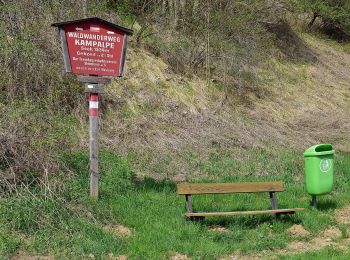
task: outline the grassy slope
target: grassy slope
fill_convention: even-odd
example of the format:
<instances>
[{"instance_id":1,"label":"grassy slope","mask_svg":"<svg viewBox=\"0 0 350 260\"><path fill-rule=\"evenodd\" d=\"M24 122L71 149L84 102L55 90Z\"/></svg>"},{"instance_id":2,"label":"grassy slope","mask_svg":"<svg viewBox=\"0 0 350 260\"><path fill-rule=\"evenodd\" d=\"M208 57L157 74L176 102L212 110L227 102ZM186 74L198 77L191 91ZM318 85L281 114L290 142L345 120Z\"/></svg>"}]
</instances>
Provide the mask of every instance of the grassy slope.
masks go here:
<instances>
[{"instance_id":1,"label":"grassy slope","mask_svg":"<svg viewBox=\"0 0 350 260\"><path fill-rule=\"evenodd\" d=\"M347 236L347 226L339 223L333 218L334 210L346 206L350 195L347 184L350 180L347 172L350 162L347 154L338 155L336 163L336 177L335 191L321 200L320 211L308 209L309 198L304 191L301 153L287 150L299 150L312 143L321 141L334 143L337 150L349 151L347 135L350 125L347 117L349 80L347 70L350 60L347 47L306 35L304 39L319 55L319 63L284 63L272 60L266 69L260 72L263 78L260 95L245 94L242 100L233 100L237 105L244 101L245 106L234 106L226 104L223 92L215 85L208 87L198 78L188 79L172 74L162 61L143 51L133 51L129 54L127 81L115 82L114 88L109 88L104 103L103 145L107 150L130 151L121 157L107 151L101 155L101 198L99 202L89 201L87 187L87 155L78 153L67 155L66 162L76 175L66 178L66 187L57 195L44 188L39 190L23 190L17 196L0 199L0 257L5 258L17 251L25 251L32 255L53 255L64 258L89 257L90 253L99 258L107 258L110 253L114 255L126 255L134 259L146 258L153 259L166 258L177 252L196 258L211 258L234 254L238 249L247 255L271 249L273 254L277 254L276 249L285 247L292 239L288 236L287 229L295 223L300 223L312 233L310 239L330 226L338 226L343 232L343 237ZM187 222L182 216L184 209L184 199L175 195L175 183L156 180L174 176L179 172L187 173L189 179L225 181L282 180L286 183L286 191L278 197L280 207L307 207L306 212L275 222L271 216L257 216L209 219L203 224ZM269 206L267 195L216 196L195 198L195 209L205 210L216 209L224 210L265 208ZM133 235L128 238L106 231L103 226L121 224L133 229ZM331 247L310 256L315 257L340 257L343 253ZM221 225L229 230L224 233L209 231L211 225ZM272 141L283 148L263 148L267 143L270 147ZM311 255L301 255L296 258L307 258Z\"/></svg>"}]
</instances>

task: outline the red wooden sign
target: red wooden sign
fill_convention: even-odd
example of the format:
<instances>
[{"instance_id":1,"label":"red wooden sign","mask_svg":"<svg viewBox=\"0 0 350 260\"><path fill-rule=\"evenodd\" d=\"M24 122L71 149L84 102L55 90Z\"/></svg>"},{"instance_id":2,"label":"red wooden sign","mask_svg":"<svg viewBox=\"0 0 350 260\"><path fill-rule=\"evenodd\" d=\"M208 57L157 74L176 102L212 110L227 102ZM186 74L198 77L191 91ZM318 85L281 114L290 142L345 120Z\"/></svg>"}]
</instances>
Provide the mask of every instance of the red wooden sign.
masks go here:
<instances>
[{"instance_id":1,"label":"red wooden sign","mask_svg":"<svg viewBox=\"0 0 350 260\"><path fill-rule=\"evenodd\" d=\"M60 33L64 55L66 71L74 74L85 75L107 76L118 77L122 76L125 60L127 41L127 36L132 34L132 31L128 29L108 22L99 18L89 18L85 19L52 24L60 29Z\"/></svg>"}]
</instances>

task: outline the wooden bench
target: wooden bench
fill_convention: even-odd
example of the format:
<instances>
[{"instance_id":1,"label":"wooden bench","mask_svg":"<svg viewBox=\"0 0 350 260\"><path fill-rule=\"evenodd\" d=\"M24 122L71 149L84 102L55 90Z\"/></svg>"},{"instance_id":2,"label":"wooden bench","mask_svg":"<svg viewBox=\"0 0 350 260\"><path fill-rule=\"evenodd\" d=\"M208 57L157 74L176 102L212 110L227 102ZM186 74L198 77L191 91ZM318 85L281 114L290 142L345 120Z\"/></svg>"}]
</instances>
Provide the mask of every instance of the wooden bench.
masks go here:
<instances>
[{"instance_id":1,"label":"wooden bench","mask_svg":"<svg viewBox=\"0 0 350 260\"><path fill-rule=\"evenodd\" d=\"M246 183L224 183L202 184L177 184L177 194L181 195L185 195L186 199L186 206L187 212L185 216L191 219L203 219L210 216L230 216L252 214L276 214L276 216L283 214L293 214L297 211L303 210L305 208L278 209L277 203L276 192L280 192L284 191L283 184L282 182L250 182ZM211 194L243 193L257 193L260 192L269 192L272 210L239 211L233 212L193 212L192 201L192 195Z\"/></svg>"}]
</instances>

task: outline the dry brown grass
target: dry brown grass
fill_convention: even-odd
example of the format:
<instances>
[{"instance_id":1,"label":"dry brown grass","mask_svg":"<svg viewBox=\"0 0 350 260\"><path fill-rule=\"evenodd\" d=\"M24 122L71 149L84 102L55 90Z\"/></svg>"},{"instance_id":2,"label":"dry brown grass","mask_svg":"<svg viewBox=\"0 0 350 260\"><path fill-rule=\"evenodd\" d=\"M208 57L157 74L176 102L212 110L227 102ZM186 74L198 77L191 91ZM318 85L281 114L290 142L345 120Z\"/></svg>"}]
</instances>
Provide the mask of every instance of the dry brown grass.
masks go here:
<instances>
[{"instance_id":1,"label":"dry brown grass","mask_svg":"<svg viewBox=\"0 0 350 260\"><path fill-rule=\"evenodd\" d=\"M279 259L284 257L307 252L313 252L321 250L327 247L330 247L343 252L349 252L349 239L343 239L341 231L335 227L330 227L329 229L325 230L309 241L299 240L295 240L289 243L284 249L280 249L272 251L265 250L257 254L252 254L246 255L239 252L229 256L222 258L223 259L235 259L239 260L252 259Z\"/></svg>"},{"instance_id":2,"label":"dry brown grass","mask_svg":"<svg viewBox=\"0 0 350 260\"><path fill-rule=\"evenodd\" d=\"M249 101L249 105L245 106L238 100L225 101L225 94L213 85L207 86L204 81L195 77L191 79L177 75L171 72L166 64L145 51L131 50L129 56L126 80L114 82L108 89L107 97L119 101L108 107L108 111L104 111L106 118L104 122L103 139L106 146L119 151L134 149L138 151L149 149L159 152L170 150L179 153L189 147L204 154L216 148L229 149L236 147L262 147L266 145L278 145L295 149L302 149L314 143L327 142L334 144L337 150L349 151L350 147L347 138L350 128L348 113L350 109L349 100L350 77L348 73L350 62L350 54L333 45L310 36L304 36L304 40L319 56L319 63L288 63L271 59L265 69L261 69L260 74L264 79L261 87L263 95L258 96L252 91L242 98ZM126 109L130 113L126 116L122 114Z\"/></svg>"},{"instance_id":3,"label":"dry brown grass","mask_svg":"<svg viewBox=\"0 0 350 260\"><path fill-rule=\"evenodd\" d=\"M208 86L206 81L195 76L190 78L174 73L166 63L143 49L130 48L128 54L125 79L114 81L107 89L107 93L102 96L102 115L101 138L104 147L123 153L131 149L141 154L151 151L154 156L149 163L156 163L160 155L169 154L173 159L168 166L167 172L177 171L183 174L187 173L186 164L181 157L184 150L192 150L204 156L215 150L241 150L247 147L281 146L301 150L314 143L329 142L335 145L336 150L350 151L348 136L350 129L349 110L349 98L350 78L349 74L350 54L344 50L350 48L310 36L304 35L297 45L303 45L317 55L317 62L282 59L287 55L282 53L280 58L277 52L258 68L246 66L244 70L249 70L261 80L259 86L251 86L243 90L237 90L236 86L220 86L218 78ZM75 4L73 9L67 8L73 4L68 1L52 6L50 12L41 12L39 20L35 12L41 1L27 9L28 0L8 2L20 9L5 15L6 20L16 19L18 27L5 27L8 36L5 41L14 41L19 32L23 32L26 23L38 19L40 23L32 25L31 31L27 32L30 40L35 30L41 35L45 34L47 38L38 37L33 41L24 41L29 47L36 43L32 56L26 58L11 51L6 52L2 63L6 73L14 77L7 77L6 88L11 97L16 95L33 98L46 97L48 116L55 114L61 105L77 118L79 130L75 137L75 149L88 147L84 98L82 94L82 86L63 87L75 78L65 77L60 69L62 60L57 37L54 30L46 30L50 23L60 19L70 19L80 17L81 8ZM44 156L53 150L48 146L44 149L31 149L34 138L29 138L29 130L34 129L32 120L25 130L19 122L16 127L9 121L0 126L4 134L0 135L3 144L0 150L0 157L6 158L9 148L17 146L15 160L24 162L18 171L31 170L30 164L39 165L40 171L45 173L46 167L39 164L45 160ZM110 13L103 13L104 17L112 21L118 21L118 15ZM48 132L45 128L34 133L40 137ZM57 149L66 150L66 146L60 147L60 141L55 141ZM63 5L66 9L63 16L58 15ZM44 67L51 69L36 76L34 72L45 71ZM233 90L232 96L228 98L227 89ZM19 73L26 65L26 75ZM242 80L231 75L233 82ZM0 174L8 176L8 172ZM57 89L57 84L63 88ZM289 37L296 37L294 33ZM27 153L36 155L31 157Z\"/></svg>"},{"instance_id":4,"label":"dry brown grass","mask_svg":"<svg viewBox=\"0 0 350 260\"><path fill-rule=\"evenodd\" d=\"M156 178L173 177L177 174L189 174L188 180L202 173L193 172L189 173L189 168L183 157L184 151L190 150L204 157L216 150L230 150L236 152L239 159L243 154L241 148L275 146L300 151L315 143L332 143L337 151L350 151L348 135L350 131L350 119L348 115L350 108L349 97L350 79L349 75L350 55L344 46L304 34L303 39L318 57L318 62L287 62L271 58L259 72L262 83L257 91L252 90L229 100L225 92L213 84L207 86L205 81L196 77L190 78L174 74L164 62L146 51L131 49L128 54L126 80L116 81L109 87L105 96L105 108L103 112L103 128L102 133L103 145L116 151L126 152L131 149L142 155L151 152L152 158L148 161L149 165L155 165L169 155L172 158L164 171L150 173ZM139 170L138 175L143 176L148 174Z\"/></svg>"},{"instance_id":5,"label":"dry brown grass","mask_svg":"<svg viewBox=\"0 0 350 260\"><path fill-rule=\"evenodd\" d=\"M348 92L350 87L349 67L350 63L350 54L326 42L310 36L305 36L306 41L318 54L319 62L310 64L283 64L276 62L270 66L276 70L275 77L264 85L263 87L270 91L270 97L263 99L255 99L255 107L251 112L254 117L258 120L258 124L264 128L265 123L271 125L275 130L271 136L267 135L268 141L282 143L290 145L294 148L301 149L310 144L322 142L329 142L335 145L337 150L349 151L349 141L347 138L350 128L350 120L348 116L349 106L349 96ZM271 72L267 75L271 76Z\"/></svg>"}]
</instances>

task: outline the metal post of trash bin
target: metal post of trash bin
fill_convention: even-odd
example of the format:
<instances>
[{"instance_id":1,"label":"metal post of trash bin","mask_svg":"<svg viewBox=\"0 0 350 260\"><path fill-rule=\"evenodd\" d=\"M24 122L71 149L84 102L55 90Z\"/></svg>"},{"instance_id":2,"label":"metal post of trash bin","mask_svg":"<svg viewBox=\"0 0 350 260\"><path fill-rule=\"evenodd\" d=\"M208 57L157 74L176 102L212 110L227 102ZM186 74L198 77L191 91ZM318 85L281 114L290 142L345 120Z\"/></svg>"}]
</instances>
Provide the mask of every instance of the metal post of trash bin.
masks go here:
<instances>
[{"instance_id":1,"label":"metal post of trash bin","mask_svg":"<svg viewBox=\"0 0 350 260\"><path fill-rule=\"evenodd\" d=\"M316 196L312 196L311 205L316 208L317 206L317 197Z\"/></svg>"}]
</instances>

